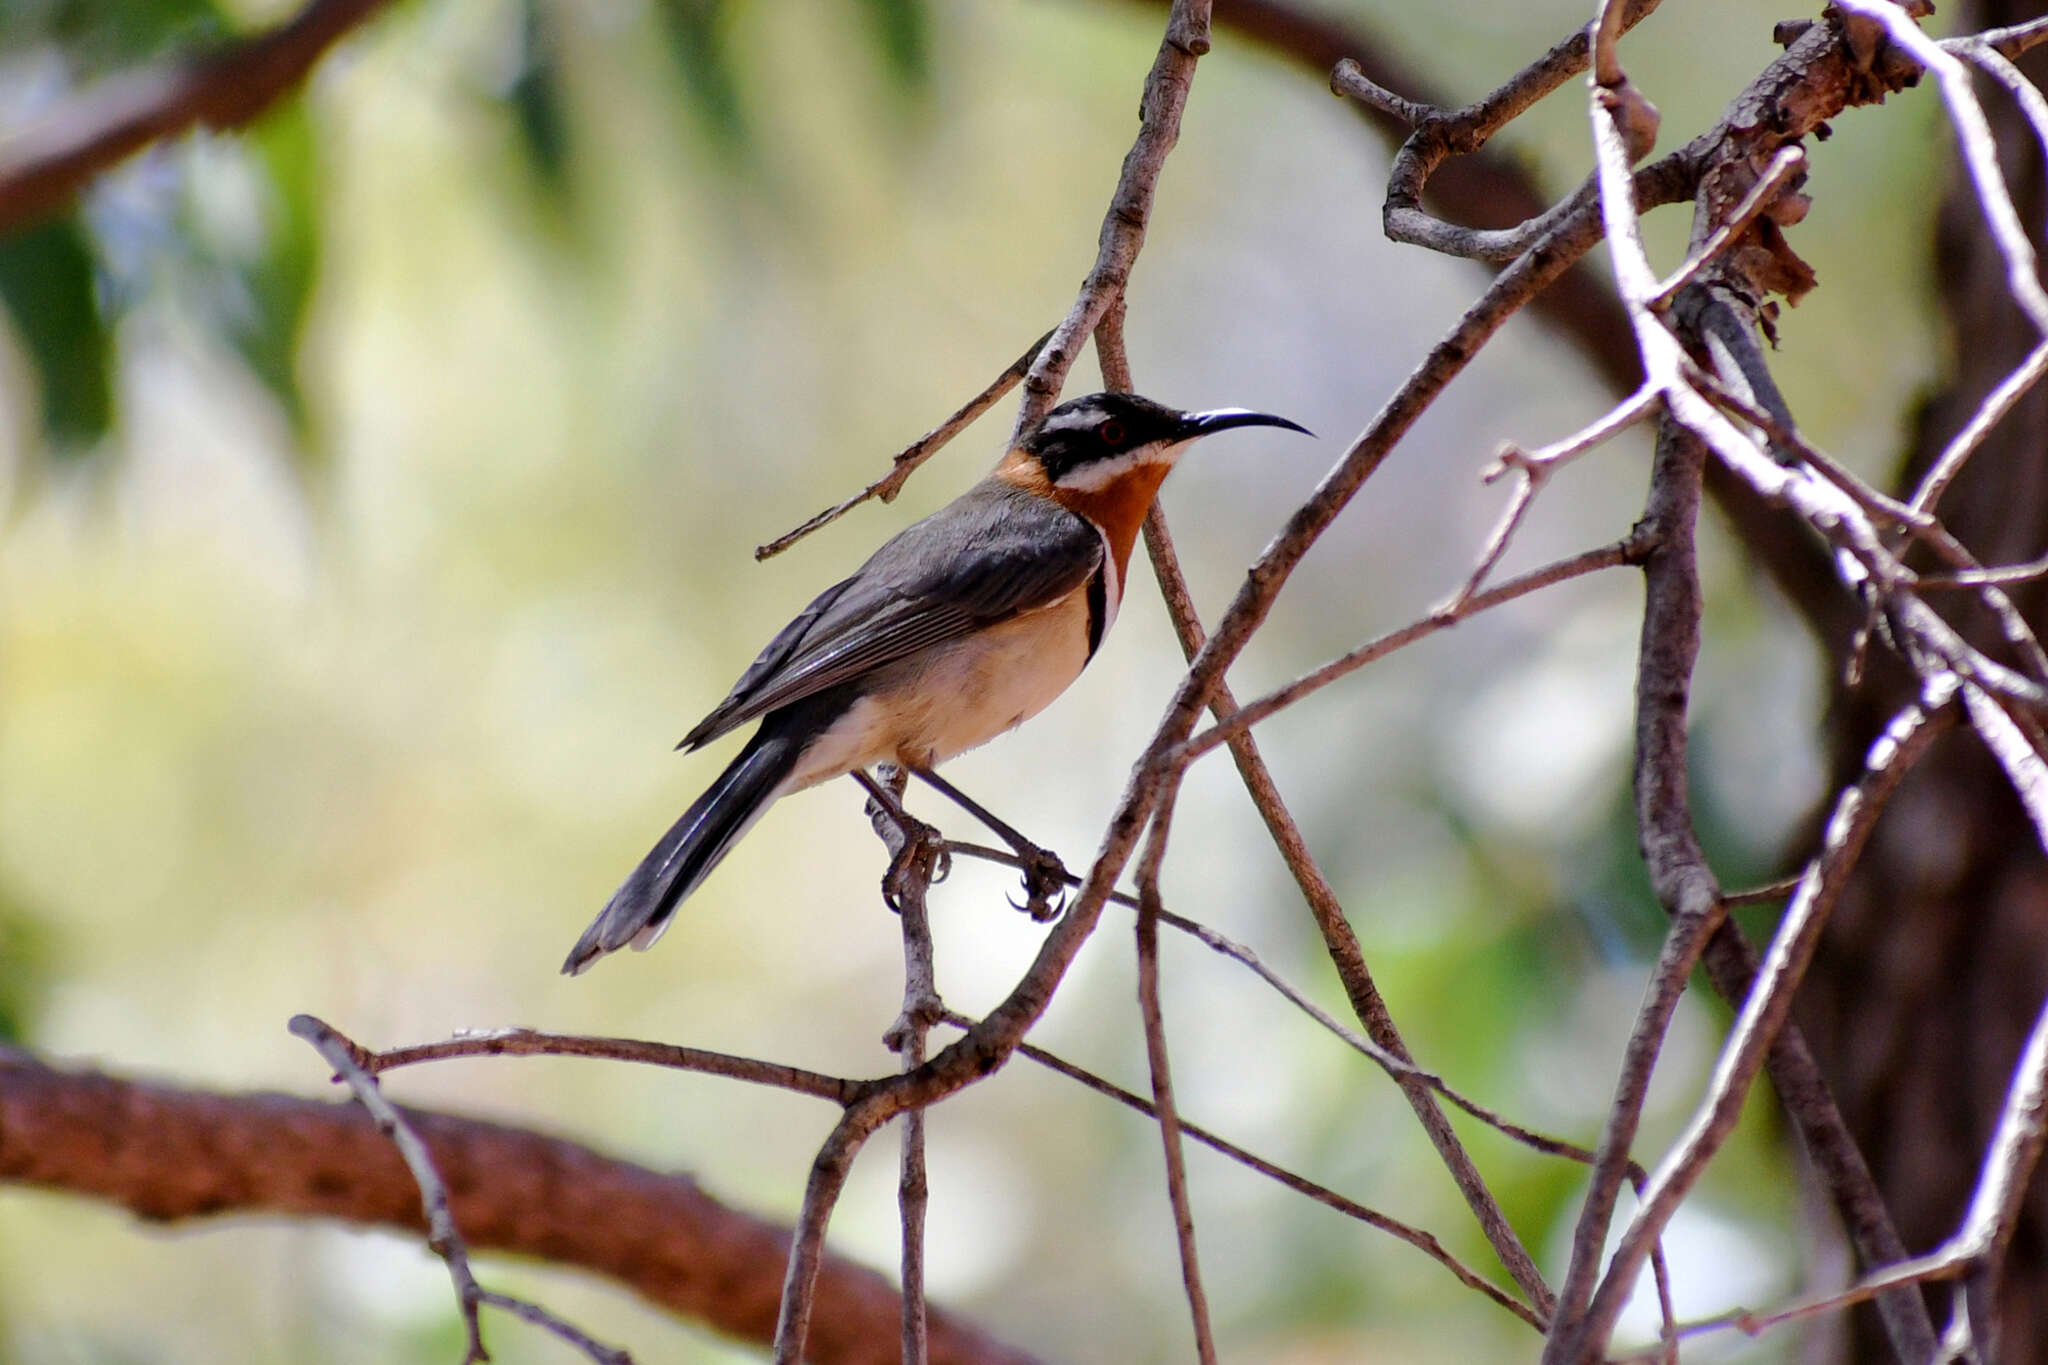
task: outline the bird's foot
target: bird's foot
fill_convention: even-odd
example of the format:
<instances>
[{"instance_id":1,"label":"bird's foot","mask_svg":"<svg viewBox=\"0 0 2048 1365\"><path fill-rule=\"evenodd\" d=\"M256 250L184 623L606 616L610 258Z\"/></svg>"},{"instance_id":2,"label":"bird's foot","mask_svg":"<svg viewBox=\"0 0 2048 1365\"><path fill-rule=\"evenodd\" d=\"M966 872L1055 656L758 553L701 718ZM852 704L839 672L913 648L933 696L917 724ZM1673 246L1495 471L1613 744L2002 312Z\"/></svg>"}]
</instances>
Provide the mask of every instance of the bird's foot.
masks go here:
<instances>
[{"instance_id":1,"label":"bird's foot","mask_svg":"<svg viewBox=\"0 0 2048 1365\"><path fill-rule=\"evenodd\" d=\"M901 840L881 881L882 898L891 910L900 914L907 896L920 893L930 885L944 881L951 871L951 857L939 829L905 814L893 815Z\"/></svg>"},{"instance_id":2,"label":"bird's foot","mask_svg":"<svg viewBox=\"0 0 2048 1365\"><path fill-rule=\"evenodd\" d=\"M1057 855L1050 850L1025 842L1017 850L1023 865L1024 902L1011 900L1012 907L1029 915L1034 922L1047 923L1057 919L1065 908L1068 888L1072 878Z\"/></svg>"}]
</instances>

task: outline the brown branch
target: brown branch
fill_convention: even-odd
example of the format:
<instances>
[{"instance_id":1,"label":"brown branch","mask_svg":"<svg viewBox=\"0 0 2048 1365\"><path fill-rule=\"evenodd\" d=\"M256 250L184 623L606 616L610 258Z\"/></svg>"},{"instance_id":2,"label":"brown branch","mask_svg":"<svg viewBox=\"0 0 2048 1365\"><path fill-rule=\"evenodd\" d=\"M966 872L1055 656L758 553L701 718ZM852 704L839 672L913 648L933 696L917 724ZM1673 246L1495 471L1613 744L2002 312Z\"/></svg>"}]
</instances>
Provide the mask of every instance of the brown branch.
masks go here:
<instances>
[{"instance_id":1,"label":"brown branch","mask_svg":"<svg viewBox=\"0 0 2048 1365\"><path fill-rule=\"evenodd\" d=\"M112 78L55 107L35 125L0 144L0 235L65 208L92 179L154 142L174 137L196 126L227 130L248 124L299 85L331 46L385 7L389 0L310 0L292 21L197 56L182 57Z\"/></svg>"},{"instance_id":2,"label":"brown branch","mask_svg":"<svg viewBox=\"0 0 2048 1365\"><path fill-rule=\"evenodd\" d=\"M835 1125L815 1157L793 1232L772 1344L775 1365L799 1365L814 1348L808 1338L818 1303L819 1285L827 1255L824 1244L827 1227L853 1162L865 1142L888 1116L872 1110L859 1114L849 1111Z\"/></svg>"},{"instance_id":3,"label":"brown branch","mask_svg":"<svg viewBox=\"0 0 2048 1365\"><path fill-rule=\"evenodd\" d=\"M1543 566L1493 587L1452 601L1423 618L1375 638L1272 693L1248 703L1184 742L1172 753L1175 763L1190 762L1304 697L1389 654L1479 614L1560 582L1606 569L1640 563L1656 542L1648 528L1638 526L1626 539Z\"/></svg>"},{"instance_id":4,"label":"brown branch","mask_svg":"<svg viewBox=\"0 0 2048 1365\"><path fill-rule=\"evenodd\" d=\"M1722 916L1721 894L1695 834L1687 792L1687 715L1691 680L1699 646L1700 598L1695 542L1704 454L1699 444L1668 418L1662 425L1644 521L1658 540L1644 564L1646 598L1639 651L1634 781L1641 849L1654 893L1672 922L1623 1053L1621 1072L1597 1149L1591 1181L1574 1230L1571 1255L1545 1360L1565 1360L1577 1341L1574 1331L1595 1289L1605 1238L1667 1028L1693 967Z\"/></svg>"},{"instance_id":5,"label":"brown branch","mask_svg":"<svg viewBox=\"0 0 2048 1365\"><path fill-rule=\"evenodd\" d=\"M1550 1290L1430 1091L1443 1083L1416 1067L1364 960L1363 952L1333 887L1318 865L1248 729L1230 737L1231 754L1248 793L1304 897L1355 1014L1371 1038L1367 1054L1384 1066L1389 1058L1408 1071L1388 1067L1504 1267L1546 1320L1550 1310ZM1162 513L1155 505L1144 526L1146 547L1191 673L1206 643ZM1227 684L1218 679L1209 704L1220 728L1238 713L1237 703Z\"/></svg>"},{"instance_id":6,"label":"brown branch","mask_svg":"<svg viewBox=\"0 0 2048 1365\"><path fill-rule=\"evenodd\" d=\"M867 808L870 820L891 857L892 876L884 885L901 925L906 970L902 1012L883 1040L898 1053L902 1071L913 1070L924 1062L929 1030L945 1012L935 984L934 950L927 905L930 884L940 856L935 830L899 818L908 772L899 768L892 772L886 784L897 800L894 812L872 797ZM898 1198L901 1227L902 1365L929 1365L929 1331L925 1284L925 1226L929 1196L923 1109L914 1109L903 1115L904 1129L899 1162ZM898 866L905 868L904 877L893 875Z\"/></svg>"},{"instance_id":7,"label":"brown branch","mask_svg":"<svg viewBox=\"0 0 2048 1365\"><path fill-rule=\"evenodd\" d=\"M359 1053L357 1060L371 1075L432 1061L499 1056L569 1056L637 1063L724 1077L782 1089L844 1104L863 1093L869 1083L809 1071L801 1068L694 1048L622 1038L549 1034L523 1027L460 1034L441 1042Z\"/></svg>"},{"instance_id":8,"label":"brown branch","mask_svg":"<svg viewBox=\"0 0 2048 1365\"><path fill-rule=\"evenodd\" d=\"M0 1051L0 1181L78 1194L112 1203L156 1224L242 1213L337 1219L363 1225L423 1231L419 1192L406 1166L361 1107L275 1094L223 1094L50 1067L25 1053ZM768 1344L790 1235L788 1227L735 1210L708 1196L694 1180L629 1164L576 1143L509 1126L402 1107L448 1185L452 1211L473 1250L513 1254L603 1275L656 1304L736 1338ZM810 1347L815 1365L890 1365L898 1355L899 1296L883 1277L848 1261L825 1259ZM1031 1358L947 1314L932 1315L933 1365L1025 1365Z\"/></svg>"},{"instance_id":9,"label":"brown branch","mask_svg":"<svg viewBox=\"0 0 2048 1365\"><path fill-rule=\"evenodd\" d=\"M1782 467L1733 426L1691 385L1684 350L1649 307L1658 287L1643 251L1628 164L1653 113L1616 65L1608 85L1594 88L1590 114L1616 275L1649 376L1665 397L1670 424L1681 423L1762 494L1787 502L1839 549L1835 560L1852 586L1888 599L1905 577L1854 502L1805 471ZM1815 931L1840 883L1822 877L1816 862L1789 910L1770 964L1780 977L1750 990L1737 1030L1716 1073L1713 1104L1703 1106L1681 1149L1659 1168L1582 1321L1578 1320L1612 1206L1597 1179L1581 1222L1560 1320L1546 1351L1546 1360L1587 1360L1601 1354L1616 1312L1641 1265L1644 1237L1661 1227L1723 1138L1741 1094L1767 1058L1793 1064L1811 1059L1777 1036L1812 938L1793 935ZM1697 583L1661 606L1654 576L1645 617L1641 695L1645 715L1654 709L1652 670L1668 690L1662 733L1639 734L1639 797L1646 858L1657 883L1660 847L1671 873L1657 888L1668 909L1705 920L1718 911L1707 895L1719 896L1684 811L1683 689L1697 632ZM1783 84L1751 89L1735 106L1750 122L1739 126L1732 112L1712 161L1702 167L1693 239L1703 243L1737 206L1761 148L1751 145L1756 113L1787 97ZM1898 1242L1851 1144L1820 1162L1866 1257ZM1735 354L1727 346L1750 340L1748 326L1717 327L1716 361L1788 429L1792 425L1760 356ZM1787 1099L1805 1136L1839 1148L1846 1136L1824 1087L1813 1082ZM1924 1359L1933 1334L1923 1305L1903 1294L1886 1302L1886 1319L1904 1359ZM1828 856L1852 861L1874 811L1857 811L1826 849ZM1800 36L1774 68L1814 57L1839 38L1834 29L1818 27ZM1725 933L1708 956L1724 991L1744 954L1738 937ZM1726 301L1673 309L1682 325L1697 329L1715 307L1732 314ZM1735 295L1717 280L1691 285L1679 303ZM1876 806L1882 805L1889 752L1873 757ZM1679 647L1685 655L1683 670L1656 663L1652 651ZM1637 1028L1640 1037L1667 981L1661 970ZM1697 943L1697 929L1681 920L1669 945ZM1773 287L1797 287L1797 270L1790 285L1749 285L1743 299L1760 299ZM1609 1122L1630 1122L1626 1087ZM1744 258L1744 268L1781 259L1766 250ZM1935 623L1917 622L1922 639L1938 634ZM1646 771L1657 799L1641 801ZM1772 126L1783 128L1791 115L1784 109ZM1664 750L1655 760L1646 750L1652 741Z\"/></svg>"},{"instance_id":10,"label":"brown branch","mask_svg":"<svg viewBox=\"0 0 2048 1365\"><path fill-rule=\"evenodd\" d=\"M1656 1168L1588 1309L1573 1358L1597 1355L1640 1270L1650 1237L1666 1223L1732 1129L1744 1098L1790 1009L1793 991L1811 956L1828 913L1890 795L1949 719L1953 682L1900 713L1870 750L1864 775L1838 796L1822 848L1810 863L1725 1045L1709 1090L1679 1141Z\"/></svg>"},{"instance_id":11,"label":"brown branch","mask_svg":"<svg viewBox=\"0 0 2048 1365\"><path fill-rule=\"evenodd\" d=\"M1369 30L1319 10L1275 0L1217 0L1215 24L1297 63L1321 81L1342 61L1351 61L1366 79L1408 105L1433 111L1451 106L1452 99L1403 62ZM1522 161L1489 145L1442 162L1421 190L1421 202L1443 219L1480 228L1504 228L1538 216L1549 208L1549 199ZM1629 340L1618 298L1594 270L1580 264L1533 300L1530 308L1571 342L1617 394L1629 392L1641 379L1640 361ZM1415 127L1411 118L1356 102L1352 106L1390 148L1398 148Z\"/></svg>"},{"instance_id":12,"label":"brown branch","mask_svg":"<svg viewBox=\"0 0 2048 1365\"><path fill-rule=\"evenodd\" d=\"M1322 1205L1385 1232L1425 1253L1452 1273L1463 1284L1480 1293L1540 1332L1543 1324L1527 1306L1478 1275L1448 1252L1436 1237L1422 1229L1393 1218L1260 1157L1197 1124L1183 1119L1180 1130L1187 1136L1238 1163ZM1028 1042L1018 1046L1018 1054L1156 1120L1155 1107L1142 1097ZM975 1026L973 1019L948 1011L943 1021L964 1030Z\"/></svg>"},{"instance_id":13,"label":"brown branch","mask_svg":"<svg viewBox=\"0 0 2048 1365\"><path fill-rule=\"evenodd\" d=\"M1206 925L1161 908L1157 913L1158 921L1199 941L1213 951L1246 967L1306 1016L1396 1080L1412 1077L1463 1111L1510 1139L1535 1151L1584 1163L1593 1160L1589 1149L1527 1128L1463 1094L1436 1074L1385 1049L1371 1039L1346 1026L1267 965L1254 950ZM1029 866L1020 856L1008 851L949 839L944 845L946 852L1019 869ZM1141 906L1140 898L1113 892L1110 901L1136 911ZM1081 885L1070 873L1066 880L1071 887ZM1633 1176L1642 1173L1632 1166Z\"/></svg>"},{"instance_id":14,"label":"brown branch","mask_svg":"<svg viewBox=\"0 0 2048 1365\"><path fill-rule=\"evenodd\" d=\"M1090 904L1069 909L1046 938L1032 964L1007 998L966 1036L918 1067L880 1084L848 1106L812 1165L784 1283L775 1341L777 1365L794 1365L802 1355L823 1248L824 1229L852 1162L865 1140L892 1117L949 1095L1000 1067L1050 1001L1051 994L1101 916L1100 895ZM1042 415L1061 387L1079 341L1093 331L1118 300L1143 239L1153 191L1165 158L1174 144L1197 58L1208 48L1208 0L1175 0L1140 102L1140 131L1127 158L1102 229L1097 260L1068 316L1041 351L1026 378L1018 422L1020 430Z\"/></svg>"},{"instance_id":15,"label":"brown branch","mask_svg":"<svg viewBox=\"0 0 2048 1365\"><path fill-rule=\"evenodd\" d=\"M1039 338L985 388L937 426L896 454L888 471L855 494L818 513L791 530L755 549L754 558L760 562L780 553L869 500L892 503L913 473L1017 385L1053 334L1049 332Z\"/></svg>"},{"instance_id":16,"label":"brown branch","mask_svg":"<svg viewBox=\"0 0 2048 1365\"><path fill-rule=\"evenodd\" d=\"M1166 1176L1186 1297L1188 1301L1198 1360L1204 1365L1216 1365L1217 1355L1206 1295L1200 1272L1195 1229L1181 1139L1181 1122L1174 1099L1159 988L1159 925L1163 909L1157 882L1170 831L1170 811L1162 810L1154 821L1136 875L1139 905L1135 926L1138 991L1155 1117L1163 1149Z\"/></svg>"},{"instance_id":17,"label":"brown branch","mask_svg":"<svg viewBox=\"0 0 2048 1365\"><path fill-rule=\"evenodd\" d=\"M1044 345L1023 382L1023 394L1013 430L1013 440L1038 421L1055 404L1083 340L1093 334L1107 311L1121 298L1144 240L1158 178L1179 136L1180 123L1198 59L1210 50L1210 0L1174 0L1168 15L1165 35L1147 78L1140 104L1140 131L1124 162L1099 234L1097 256L1070 311Z\"/></svg>"},{"instance_id":18,"label":"brown branch","mask_svg":"<svg viewBox=\"0 0 2048 1365\"><path fill-rule=\"evenodd\" d=\"M450 1210L447 1189L423 1140L381 1091L374 1078L357 1063L358 1047L316 1017L300 1014L290 1021L290 1032L310 1043L335 1070L335 1079L347 1084L386 1140L390 1142L405 1163L419 1191L427 1231L427 1247L446 1263L454 1287L467 1339L462 1365L471 1365L491 1359L482 1339L479 1308L482 1291L470 1267L468 1250Z\"/></svg>"}]
</instances>

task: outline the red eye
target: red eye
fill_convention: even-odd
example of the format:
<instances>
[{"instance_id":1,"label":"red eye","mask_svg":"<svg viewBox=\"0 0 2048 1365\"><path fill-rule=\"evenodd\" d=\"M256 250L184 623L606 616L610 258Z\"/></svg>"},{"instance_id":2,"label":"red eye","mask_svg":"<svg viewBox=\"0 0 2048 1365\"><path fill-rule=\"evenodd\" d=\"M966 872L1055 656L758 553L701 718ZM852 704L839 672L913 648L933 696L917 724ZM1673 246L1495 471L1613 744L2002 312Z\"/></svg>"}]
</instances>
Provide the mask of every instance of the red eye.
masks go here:
<instances>
[{"instance_id":1,"label":"red eye","mask_svg":"<svg viewBox=\"0 0 2048 1365\"><path fill-rule=\"evenodd\" d=\"M1120 422L1113 419L1102 422L1098 428L1098 436L1105 444L1113 446L1119 445L1123 442L1125 435L1124 427Z\"/></svg>"}]
</instances>

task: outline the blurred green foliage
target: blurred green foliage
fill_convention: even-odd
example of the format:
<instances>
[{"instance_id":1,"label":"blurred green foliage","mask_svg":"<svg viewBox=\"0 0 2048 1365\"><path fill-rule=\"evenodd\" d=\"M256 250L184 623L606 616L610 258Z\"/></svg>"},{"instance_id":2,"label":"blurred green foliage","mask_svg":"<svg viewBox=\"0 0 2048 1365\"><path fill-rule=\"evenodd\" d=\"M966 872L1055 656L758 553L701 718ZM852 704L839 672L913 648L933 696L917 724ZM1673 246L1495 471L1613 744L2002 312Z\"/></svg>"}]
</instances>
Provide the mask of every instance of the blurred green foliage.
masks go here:
<instances>
[{"instance_id":1,"label":"blurred green foliage","mask_svg":"<svg viewBox=\"0 0 2048 1365\"><path fill-rule=\"evenodd\" d=\"M99 305L92 252L86 234L75 214L0 239L0 293L39 379L40 410L51 451L68 453L97 440L108 428L112 419L111 338Z\"/></svg>"}]
</instances>

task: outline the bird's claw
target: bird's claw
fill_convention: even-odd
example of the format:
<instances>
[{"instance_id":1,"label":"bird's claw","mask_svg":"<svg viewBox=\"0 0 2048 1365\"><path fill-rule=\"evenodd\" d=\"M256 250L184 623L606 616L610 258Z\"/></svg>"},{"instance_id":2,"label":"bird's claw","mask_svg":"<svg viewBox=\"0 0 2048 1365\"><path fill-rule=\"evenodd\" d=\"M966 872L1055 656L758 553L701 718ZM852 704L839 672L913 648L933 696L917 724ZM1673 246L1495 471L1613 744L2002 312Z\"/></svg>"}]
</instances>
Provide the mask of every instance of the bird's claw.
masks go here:
<instances>
[{"instance_id":1,"label":"bird's claw","mask_svg":"<svg viewBox=\"0 0 2048 1365\"><path fill-rule=\"evenodd\" d=\"M1010 898L1012 908L1028 914L1034 922L1047 923L1057 919L1065 908L1070 877L1061 860L1050 850L1033 846L1019 852L1024 865L1022 887L1026 898L1021 902Z\"/></svg>"},{"instance_id":2,"label":"bird's claw","mask_svg":"<svg viewBox=\"0 0 2048 1365\"><path fill-rule=\"evenodd\" d=\"M882 879L881 891L885 904L893 911L900 914L906 898L932 884L944 881L951 872L952 859L937 828L906 816L899 823L902 841Z\"/></svg>"}]
</instances>

